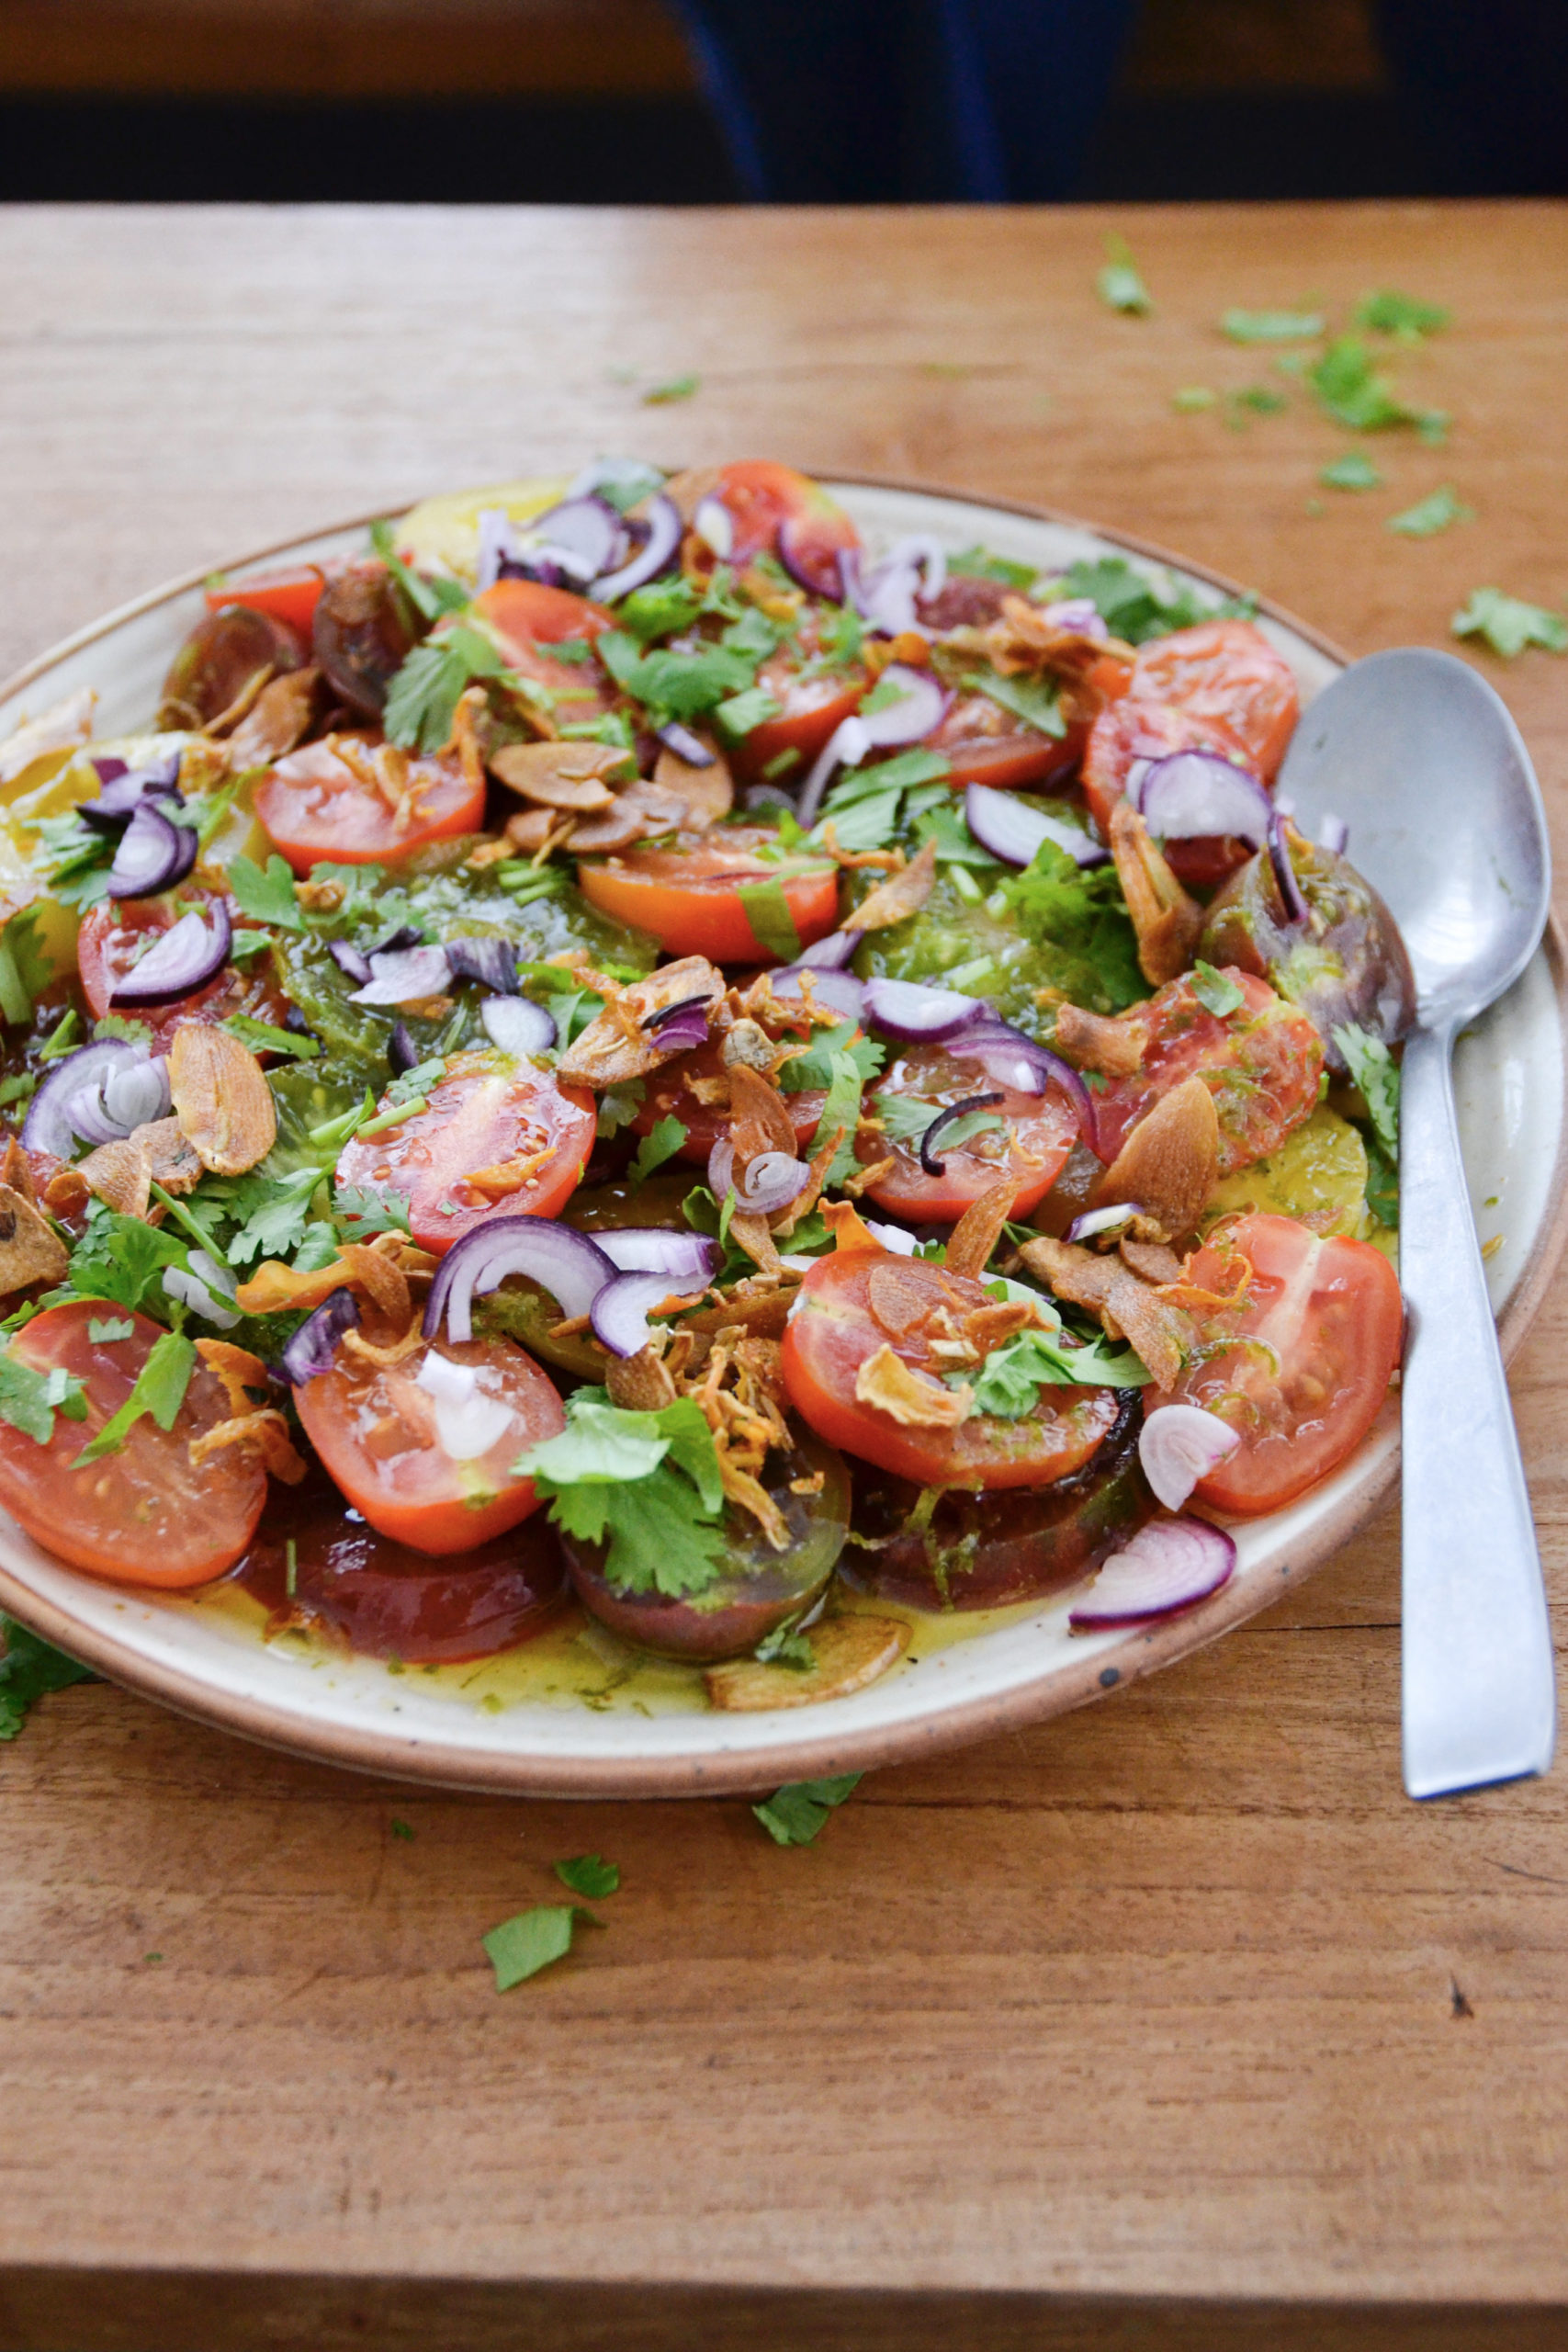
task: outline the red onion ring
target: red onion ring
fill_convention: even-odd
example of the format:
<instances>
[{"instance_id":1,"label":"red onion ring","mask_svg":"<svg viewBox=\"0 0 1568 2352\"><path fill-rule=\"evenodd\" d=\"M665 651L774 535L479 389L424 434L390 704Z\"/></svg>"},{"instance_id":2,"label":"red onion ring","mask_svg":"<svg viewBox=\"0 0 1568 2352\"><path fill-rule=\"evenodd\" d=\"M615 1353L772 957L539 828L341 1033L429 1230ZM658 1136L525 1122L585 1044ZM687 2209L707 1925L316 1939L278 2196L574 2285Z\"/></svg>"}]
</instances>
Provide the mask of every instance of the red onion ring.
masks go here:
<instances>
[{"instance_id":1,"label":"red onion ring","mask_svg":"<svg viewBox=\"0 0 1568 2352\"><path fill-rule=\"evenodd\" d=\"M1267 792L1253 775L1215 753L1187 749L1151 762L1142 778L1138 806L1151 834L1160 839L1235 837L1257 847L1267 838L1272 809Z\"/></svg>"},{"instance_id":2,"label":"red onion ring","mask_svg":"<svg viewBox=\"0 0 1568 2352\"><path fill-rule=\"evenodd\" d=\"M716 1241L692 1232L661 1227L624 1227L603 1230L594 1238L619 1272L658 1273L669 1278L705 1283L716 1268L721 1254Z\"/></svg>"},{"instance_id":3,"label":"red onion ring","mask_svg":"<svg viewBox=\"0 0 1568 2352\"><path fill-rule=\"evenodd\" d=\"M390 1006L415 1002L443 992L452 974L446 950L439 945L423 945L414 947L375 952L370 956L371 981L353 993L350 1001L369 1006Z\"/></svg>"},{"instance_id":4,"label":"red onion ring","mask_svg":"<svg viewBox=\"0 0 1568 2352\"><path fill-rule=\"evenodd\" d=\"M1311 910L1299 884L1283 834L1283 820L1276 813L1271 817L1268 831L1268 842L1270 860L1288 921L1293 922L1303 922L1309 919Z\"/></svg>"},{"instance_id":5,"label":"red onion ring","mask_svg":"<svg viewBox=\"0 0 1568 2352\"><path fill-rule=\"evenodd\" d=\"M1214 1414L1190 1404L1165 1404L1146 1415L1139 1436L1139 1454L1145 1477L1159 1502L1168 1510L1179 1512L1201 1478L1237 1451L1242 1434Z\"/></svg>"},{"instance_id":6,"label":"red onion ring","mask_svg":"<svg viewBox=\"0 0 1568 2352\"><path fill-rule=\"evenodd\" d=\"M210 902L211 927L194 908L167 930L110 994L110 1010L132 1009L176 1002L203 988L222 970L231 949L232 929L226 903L220 899Z\"/></svg>"},{"instance_id":7,"label":"red onion ring","mask_svg":"<svg viewBox=\"0 0 1568 2352\"><path fill-rule=\"evenodd\" d=\"M680 514L672 501L660 492L649 499L645 514L649 535L641 548L619 568L592 582L589 594L601 602L615 602L653 579L669 566L678 550L683 531ZM706 754L693 764L708 764L713 755Z\"/></svg>"},{"instance_id":8,"label":"red onion ring","mask_svg":"<svg viewBox=\"0 0 1568 2352\"><path fill-rule=\"evenodd\" d=\"M370 984L372 975L369 958L363 951L346 941L334 941L329 944L329 954L344 975L359 987Z\"/></svg>"},{"instance_id":9,"label":"red onion ring","mask_svg":"<svg viewBox=\"0 0 1568 2352\"><path fill-rule=\"evenodd\" d=\"M658 740L674 752L686 765L701 768L716 764L716 755L692 730L678 721L672 721L656 730ZM785 795L780 795L782 805L792 805Z\"/></svg>"},{"instance_id":10,"label":"red onion ring","mask_svg":"<svg viewBox=\"0 0 1568 2352\"><path fill-rule=\"evenodd\" d=\"M864 1009L878 1031L900 1042L918 1043L945 1042L965 1028L989 1018L989 1008L983 1002L954 990L877 976L865 982Z\"/></svg>"},{"instance_id":11,"label":"red onion ring","mask_svg":"<svg viewBox=\"0 0 1568 2352\"><path fill-rule=\"evenodd\" d=\"M1128 1222L1145 1213L1137 1203L1122 1203L1092 1210L1075 1218L1067 1228L1065 1238L1069 1244L1082 1244L1094 1236Z\"/></svg>"},{"instance_id":12,"label":"red onion ring","mask_svg":"<svg viewBox=\"0 0 1568 2352\"><path fill-rule=\"evenodd\" d=\"M1043 842L1051 841L1086 868L1108 863L1111 852L1082 829L1072 827L1022 803L1014 793L971 783L965 792L964 819L975 839L1002 863L1017 867L1027 867Z\"/></svg>"},{"instance_id":13,"label":"red onion ring","mask_svg":"<svg viewBox=\"0 0 1568 2352\"><path fill-rule=\"evenodd\" d=\"M1068 1613L1071 1631L1100 1631L1143 1623L1192 1606L1221 1589L1234 1572L1236 1557L1235 1543L1227 1533L1201 1520L1182 1517L1151 1521L1104 1563L1086 1600Z\"/></svg>"},{"instance_id":14,"label":"red onion ring","mask_svg":"<svg viewBox=\"0 0 1568 2352\"><path fill-rule=\"evenodd\" d=\"M472 979L497 996L512 996L521 994L515 944L501 937L460 935L445 942L444 951L453 978Z\"/></svg>"},{"instance_id":15,"label":"red onion ring","mask_svg":"<svg viewBox=\"0 0 1568 2352\"><path fill-rule=\"evenodd\" d=\"M660 1272L629 1272L617 1274L597 1294L589 1311L594 1334L611 1352L623 1358L633 1356L649 1343L650 1337L649 1312L672 1295L671 1278Z\"/></svg>"},{"instance_id":16,"label":"red onion ring","mask_svg":"<svg viewBox=\"0 0 1568 2352\"><path fill-rule=\"evenodd\" d=\"M971 1113L992 1109L1006 1099L1001 1091L989 1091L967 1098L939 1112L919 1139L918 1152L920 1167L928 1174L940 1179L945 1171L945 1160L935 1157L933 1148L936 1137L944 1127Z\"/></svg>"},{"instance_id":17,"label":"red onion ring","mask_svg":"<svg viewBox=\"0 0 1568 2352\"><path fill-rule=\"evenodd\" d=\"M22 1142L28 1150L45 1153L60 1160L71 1159L78 1134L69 1114L79 1097L97 1096L102 1084L114 1072L148 1061L147 1049L128 1039L107 1038L82 1046L52 1065L29 1102L22 1130Z\"/></svg>"},{"instance_id":18,"label":"red onion ring","mask_svg":"<svg viewBox=\"0 0 1568 2352\"><path fill-rule=\"evenodd\" d=\"M140 799L120 839L107 881L107 896L120 900L152 896L173 887L192 870L199 846L194 827L174 822L154 797Z\"/></svg>"},{"instance_id":19,"label":"red onion ring","mask_svg":"<svg viewBox=\"0 0 1568 2352\"><path fill-rule=\"evenodd\" d=\"M463 1236L440 1261L427 1299L423 1327L425 1338L437 1337L445 1318L451 1340L461 1344L472 1337L471 1303L474 1296L487 1295L514 1272L536 1282L555 1298L569 1319L589 1312L599 1292L617 1272L606 1253L588 1236L553 1220L520 1213L484 1220Z\"/></svg>"}]
</instances>

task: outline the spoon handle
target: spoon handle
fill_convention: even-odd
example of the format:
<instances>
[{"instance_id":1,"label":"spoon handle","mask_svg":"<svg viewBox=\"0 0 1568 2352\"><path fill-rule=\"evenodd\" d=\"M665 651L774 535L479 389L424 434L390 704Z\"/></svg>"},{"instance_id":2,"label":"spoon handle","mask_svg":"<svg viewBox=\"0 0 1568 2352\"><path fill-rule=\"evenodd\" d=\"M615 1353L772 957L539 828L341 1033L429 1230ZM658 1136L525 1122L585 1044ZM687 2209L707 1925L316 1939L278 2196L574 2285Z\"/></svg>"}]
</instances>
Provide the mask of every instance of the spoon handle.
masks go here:
<instances>
[{"instance_id":1,"label":"spoon handle","mask_svg":"<svg viewBox=\"0 0 1568 2352\"><path fill-rule=\"evenodd\" d=\"M1409 1320L1403 1385L1403 1743L1404 1784L1411 1798L1424 1798L1546 1770L1554 1749L1555 1711L1552 1643L1530 1506L1460 1151L1450 1067L1452 1032L1417 1030L1404 1046L1401 1102L1400 1269Z\"/></svg>"}]
</instances>

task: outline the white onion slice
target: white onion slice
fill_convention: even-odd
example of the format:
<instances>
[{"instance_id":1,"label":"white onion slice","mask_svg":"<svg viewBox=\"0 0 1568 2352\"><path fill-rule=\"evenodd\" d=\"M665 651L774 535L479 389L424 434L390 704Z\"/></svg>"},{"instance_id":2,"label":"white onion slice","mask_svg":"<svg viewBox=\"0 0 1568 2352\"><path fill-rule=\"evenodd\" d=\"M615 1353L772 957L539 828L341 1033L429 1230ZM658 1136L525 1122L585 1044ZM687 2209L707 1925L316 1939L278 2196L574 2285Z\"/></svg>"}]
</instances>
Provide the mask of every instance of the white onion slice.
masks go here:
<instances>
[{"instance_id":1,"label":"white onion slice","mask_svg":"<svg viewBox=\"0 0 1568 2352\"><path fill-rule=\"evenodd\" d=\"M1215 1415L1186 1403L1158 1407L1146 1416L1139 1438L1139 1453L1145 1477L1158 1500L1173 1512L1181 1509L1201 1479L1237 1450L1241 1433Z\"/></svg>"},{"instance_id":2,"label":"white onion slice","mask_svg":"<svg viewBox=\"0 0 1568 2352\"><path fill-rule=\"evenodd\" d=\"M1228 1581L1235 1565L1236 1548L1231 1536L1204 1521L1182 1517L1151 1521L1104 1564L1085 1600L1069 1612L1070 1630L1090 1632L1138 1624L1190 1608L1220 1589Z\"/></svg>"},{"instance_id":3,"label":"white onion slice","mask_svg":"<svg viewBox=\"0 0 1568 2352\"><path fill-rule=\"evenodd\" d=\"M394 1005L416 1002L442 992L452 977L446 950L438 945L423 945L416 947L373 954L369 959L373 978L369 984L353 992L351 1001L371 1006Z\"/></svg>"},{"instance_id":4,"label":"white onion slice","mask_svg":"<svg viewBox=\"0 0 1568 2352\"><path fill-rule=\"evenodd\" d=\"M229 1329L240 1323L241 1316L231 1304L237 1289L237 1279L229 1268L220 1265L206 1251L197 1248L189 1253L189 1272L173 1266L166 1269L162 1282L165 1294L219 1329Z\"/></svg>"},{"instance_id":5,"label":"white onion slice","mask_svg":"<svg viewBox=\"0 0 1568 2352\"><path fill-rule=\"evenodd\" d=\"M699 501L693 516L692 528L720 560L728 560L734 550L734 522L728 509L719 498L710 493Z\"/></svg>"}]
</instances>

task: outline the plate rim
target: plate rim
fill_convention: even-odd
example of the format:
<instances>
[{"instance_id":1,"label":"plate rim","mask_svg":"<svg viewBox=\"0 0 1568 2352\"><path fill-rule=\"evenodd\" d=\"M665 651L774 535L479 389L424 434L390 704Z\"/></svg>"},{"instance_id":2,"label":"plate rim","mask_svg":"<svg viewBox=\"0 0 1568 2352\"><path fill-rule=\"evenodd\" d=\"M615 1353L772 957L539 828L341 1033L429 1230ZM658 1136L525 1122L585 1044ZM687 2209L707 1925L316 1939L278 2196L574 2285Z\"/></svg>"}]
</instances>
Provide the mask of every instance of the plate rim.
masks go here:
<instances>
[{"instance_id":1,"label":"plate rim","mask_svg":"<svg viewBox=\"0 0 1568 2352\"><path fill-rule=\"evenodd\" d=\"M290 1720L281 1728L272 1702L190 1685L188 1677L132 1654L33 1589L0 1560L0 1608L109 1680L186 1717L276 1751L387 1779L517 1796L652 1799L747 1793L780 1783L909 1763L1063 1715L1193 1654L1267 1609L1286 1587L1298 1584L1382 1512L1400 1477L1400 1442L1395 1429L1384 1457L1280 1566L1278 1588L1259 1594L1252 1578L1237 1580L1193 1611L1087 1655L1079 1665L896 1725L709 1756L560 1758L464 1748L409 1731ZM1155 541L1048 506L968 491L958 486L823 468L824 482L948 501L1077 531L1232 595L1256 594L1257 608L1342 668L1355 657L1285 605ZM1497 1325L1504 1363L1511 1362L1540 1309L1568 1240L1568 941L1553 910L1540 941L1552 987L1563 1066L1565 1106L1542 1224ZM206 584L215 567L209 562L124 603L46 650L0 684L2 706L52 669L135 620ZM222 563L227 571L255 568L311 540L366 527L391 511L385 506L288 536Z\"/></svg>"}]
</instances>

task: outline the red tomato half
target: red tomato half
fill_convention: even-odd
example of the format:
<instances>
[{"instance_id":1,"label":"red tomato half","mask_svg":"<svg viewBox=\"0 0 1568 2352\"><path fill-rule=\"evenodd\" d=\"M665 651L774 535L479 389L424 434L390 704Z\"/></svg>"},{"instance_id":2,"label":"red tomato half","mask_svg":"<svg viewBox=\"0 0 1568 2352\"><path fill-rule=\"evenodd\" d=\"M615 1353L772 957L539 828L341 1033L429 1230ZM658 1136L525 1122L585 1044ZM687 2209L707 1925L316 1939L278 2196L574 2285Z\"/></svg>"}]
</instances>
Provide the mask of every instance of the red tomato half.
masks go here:
<instances>
[{"instance_id":1,"label":"red tomato half","mask_svg":"<svg viewBox=\"0 0 1568 2352\"><path fill-rule=\"evenodd\" d=\"M565 1428L564 1408L549 1377L518 1346L503 1340L428 1344L392 1365L376 1365L342 1350L332 1370L294 1391L301 1423L326 1467L347 1498L380 1533L423 1553L441 1555L468 1552L514 1527L539 1506L533 1483L514 1476L511 1466L523 1452ZM449 1449L473 1442L462 1430L463 1408L446 1406L419 1381L422 1369L432 1353L476 1374L476 1398L491 1408L496 1432L481 1452L468 1459Z\"/></svg>"},{"instance_id":2,"label":"red tomato half","mask_svg":"<svg viewBox=\"0 0 1568 2352\"><path fill-rule=\"evenodd\" d=\"M979 1414L950 1430L904 1426L888 1412L855 1396L860 1369L885 1346L916 1371L940 1375L942 1361L930 1352L927 1336L944 1336L947 1317L961 1328L965 1315L992 1303L981 1283L932 1264L874 1249L820 1258L805 1276L783 1339L782 1371L791 1403L814 1430L840 1449L923 1486L989 1488L1043 1485L1079 1469L1115 1423L1122 1405L1117 1392L1106 1387L1045 1387L1034 1412L1013 1421Z\"/></svg>"},{"instance_id":3,"label":"red tomato half","mask_svg":"<svg viewBox=\"0 0 1568 2352\"><path fill-rule=\"evenodd\" d=\"M486 790L483 775L470 784L456 753L409 757L407 817L368 775L357 773L333 747L334 741L358 742L367 767L378 748L372 737L355 735L310 743L278 762L254 788L254 808L270 837L299 876L306 876L316 861L394 864L434 841L478 831L483 822Z\"/></svg>"},{"instance_id":4,"label":"red tomato half","mask_svg":"<svg viewBox=\"0 0 1568 2352\"><path fill-rule=\"evenodd\" d=\"M802 946L826 936L838 924L838 869L831 864L792 872L791 863L761 858L758 849L776 844L776 836L768 829L722 826L703 836L682 836L676 848L636 848L599 864L579 865L579 887L587 900L614 920L654 935L675 958L700 954L717 963L777 962L752 931L740 888L772 882L781 886Z\"/></svg>"},{"instance_id":5,"label":"red tomato half","mask_svg":"<svg viewBox=\"0 0 1568 2352\"><path fill-rule=\"evenodd\" d=\"M555 1216L575 1189L592 1148L596 1120L594 1099L585 1089L558 1086L551 1074L532 1063L487 1049L453 1056L421 1111L378 1136L351 1140L338 1159L337 1182L389 1190L408 1198L412 1238L439 1255L492 1212Z\"/></svg>"},{"instance_id":6,"label":"red tomato half","mask_svg":"<svg viewBox=\"0 0 1568 2352\"><path fill-rule=\"evenodd\" d=\"M1386 1257L1370 1245L1354 1239L1321 1237L1292 1218L1256 1213L1223 1228L1188 1262L1184 1300L1198 1317L1202 1351L1177 1383L1173 1398L1213 1412L1243 1433L1240 1448L1196 1487L1197 1498L1221 1510L1249 1514L1275 1510L1318 1484L1351 1454L1373 1424L1400 1357L1404 1309L1397 1278ZM1235 1306L1206 1310L1201 1295L1224 1298L1245 1280L1245 1292Z\"/></svg>"},{"instance_id":7,"label":"red tomato half","mask_svg":"<svg viewBox=\"0 0 1568 2352\"><path fill-rule=\"evenodd\" d=\"M1243 742L1222 719L1127 695L1103 710L1088 734L1082 766L1082 785L1087 804L1102 837L1108 839L1112 809L1124 796L1134 763L1153 762L1190 748L1211 751L1251 774L1258 772ZM1247 843L1230 837L1210 837L1171 842L1166 853L1179 877L1191 888L1214 888L1253 854Z\"/></svg>"},{"instance_id":8,"label":"red tomato half","mask_svg":"<svg viewBox=\"0 0 1568 2352\"><path fill-rule=\"evenodd\" d=\"M1043 1198L1066 1159L1078 1131L1077 1113L1057 1091L1040 1097L998 1087L976 1060L955 1057L939 1045L910 1047L890 1065L867 1099L867 1116L875 1117L884 1100L912 1101L929 1106L931 1119L941 1109L986 1094L1000 1095L985 1114L1001 1122L952 1148L939 1141L932 1156L942 1163L942 1175L933 1177L920 1163L918 1143L867 1136L858 1147L861 1161L870 1164L892 1154L895 1166L867 1189L875 1204L910 1223L953 1222L1005 1173L1016 1185L1010 1216L1021 1219Z\"/></svg>"},{"instance_id":9,"label":"red tomato half","mask_svg":"<svg viewBox=\"0 0 1568 2352\"><path fill-rule=\"evenodd\" d=\"M85 915L77 941L78 969L88 1007L96 1020L110 1012L112 991L128 978L151 937L167 930L193 907L210 904L212 893L187 889L180 894L147 899L100 902ZM137 1010L132 1016L151 1025L154 1053L166 1051L176 1024L187 1020L216 1023L240 1012L277 1024L288 1007L268 978L269 965L265 957L258 959L248 976L229 966L197 994L165 1007Z\"/></svg>"},{"instance_id":10,"label":"red tomato half","mask_svg":"<svg viewBox=\"0 0 1568 2352\"><path fill-rule=\"evenodd\" d=\"M763 722L739 741L729 754L731 767L743 781L758 778L773 767L777 780L800 782L839 725L854 714L871 682L860 662L813 676L801 675L820 651L820 608L807 607L801 615L794 638L761 664L756 682L783 706L780 718ZM791 754L795 755L787 767L774 767Z\"/></svg>"},{"instance_id":11,"label":"red tomato half","mask_svg":"<svg viewBox=\"0 0 1568 2352\"><path fill-rule=\"evenodd\" d=\"M730 561L741 566L761 552L777 552L780 525L791 520L790 550L795 569L805 573L818 593L837 599L840 594L838 552L860 547L859 534L849 515L810 478L774 460L737 461L721 469L712 492L728 509L734 526Z\"/></svg>"},{"instance_id":12,"label":"red tomato half","mask_svg":"<svg viewBox=\"0 0 1568 2352\"><path fill-rule=\"evenodd\" d=\"M1101 1159L1113 1160L1127 1135L1154 1102L1197 1072L1214 1096L1220 1131L1220 1172L1224 1175L1267 1156L1310 1114L1318 1099L1324 1053L1320 1035L1308 1016L1279 997L1267 984L1229 966L1223 975L1242 991L1243 1001L1234 1013L1217 1017L1200 1002L1190 978L1179 979L1119 1018L1145 1040L1142 1067L1130 1076L1111 1079L1096 1100L1097 1143Z\"/></svg>"},{"instance_id":13,"label":"red tomato half","mask_svg":"<svg viewBox=\"0 0 1568 2352\"><path fill-rule=\"evenodd\" d=\"M228 605L240 605L270 615L298 630L307 645L310 639L314 614L329 573L325 567L308 565L290 570L255 575L204 592L209 611L216 612Z\"/></svg>"},{"instance_id":14,"label":"red tomato half","mask_svg":"<svg viewBox=\"0 0 1568 2352\"><path fill-rule=\"evenodd\" d=\"M541 583L504 578L476 598L472 610L490 623L513 671L545 687L553 698L550 714L558 727L590 723L616 706L618 691L597 660L570 662L552 657L545 649L553 644L592 641L614 623L609 610L576 594Z\"/></svg>"},{"instance_id":15,"label":"red tomato half","mask_svg":"<svg viewBox=\"0 0 1568 2352\"><path fill-rule=\"evenodd\" d=\"M170 1589L201 1585L222 1574L245 1552L260 1518L268 1482L256 1453L242 1444L222 1448L193 1469L189 1443L233 1416L227 1391L214 1374L198 1362L172 1427L166 1431L149 1415L134 1422L119 1448L80 1468L73 1467L84 1448L125 1403L163 1330L139 1313L124 1339L94 1340L88 1329L94 1321L125 1322L123 1311L84 1300L48 1309L22 1328L9 1343L12 1355L45 1375L58 1366L83 1381L88 1413L81 1421L56 1413L51 1442L42 1446L6 1422L0 1422L0 1501L37 1541L78 1568L116 1582Z\"/></svg>"},{"instance_id":16,"label":"red tomato half","mask_svg":"<svg viewBox=\"0 0 1568 2352\"><path fill-rule=\"evenodd\" d=\"M1254 625L1241 619L1218 619L1153 640L1137 650L1130 691L1136 700L1175 706L1194 718L1223 721L1244 747L1245 762L1268 784L1276 775L1300 714L1299 692L1290 665Z\"/></svg>"},{"instance_id":17,"label":"red tomato half","mask_svg":"<svg viewBox=\"0 0 1568 2352\"><path fill-rule=\"evenodd\" d=\"M714 1144L728 1125L728 1114L694 1092L694 1085L716 1084L725 1070L718 1041L711 1041L671 1060L645 1081L645 1097L631 1123L632 1132L648 1136L660 1119L673 1115L687 1128L687 1139L677 1157L705 1168ZM781 1094L803 1152L815 1133L826 1098L826 1090L810 1089Z\"/></svg>"}]
</instances>

